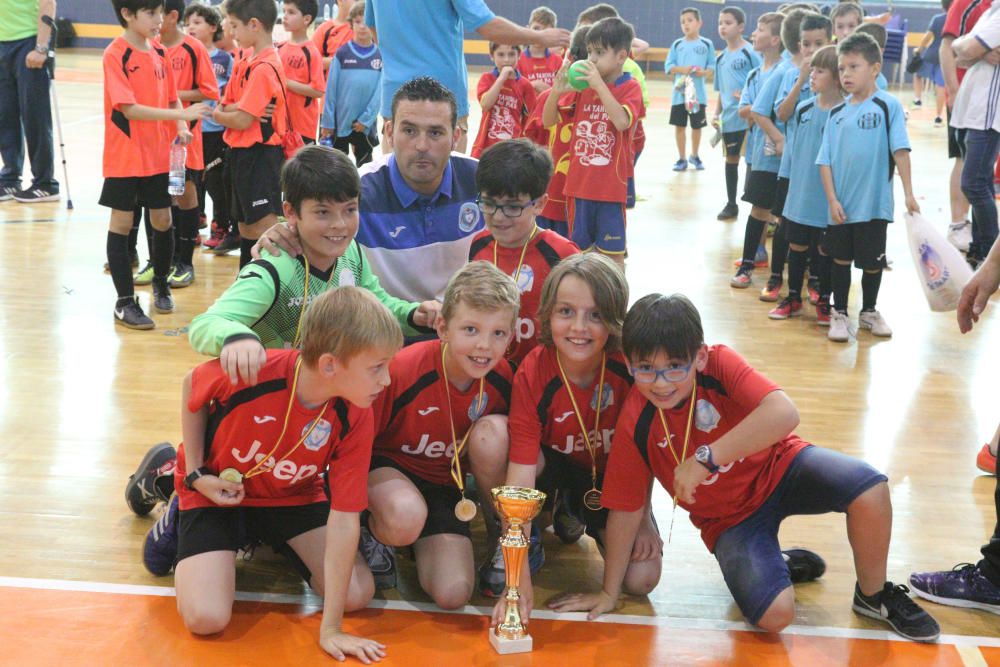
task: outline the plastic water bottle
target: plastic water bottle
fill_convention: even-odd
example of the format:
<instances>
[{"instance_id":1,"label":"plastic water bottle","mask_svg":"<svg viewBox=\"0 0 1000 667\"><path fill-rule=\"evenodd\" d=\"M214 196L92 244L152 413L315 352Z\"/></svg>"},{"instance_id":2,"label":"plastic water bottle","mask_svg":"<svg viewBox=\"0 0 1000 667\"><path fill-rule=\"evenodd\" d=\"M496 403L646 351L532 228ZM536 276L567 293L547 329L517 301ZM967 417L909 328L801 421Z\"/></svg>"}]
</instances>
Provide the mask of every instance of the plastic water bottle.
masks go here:
<instances>
[{"instance_id":1,"label":"plastic water bottle","mask_svg":"<svg viewBox=\"0 0 1000 667\"><path fill-rule=\"evenodd\" d=\"M175 196L183 195L185 190L185 185L186 147L175 140L171 145L170 154L170 168L168 180L168 194Z\"/></svg>"},{"instance_id":2,"label":"plastic water bottle","mask_svg":"<svg viewBox=\"0 0 1000 667\"><path fill-rule=\"evenodd\" d=\"M763 150L764 154L768 156L776 156L776 145L770 138L766 136Z\"/></svg>"},{"instance_id":3,"label":"plastic water bottle","mask_svg":"<svg viewBox=\"0 0 1000 667\"><path fill-rule=\"evenodd\" d=\"M324 147L333 148L334 144L333 135L329 135L324 137L319 140L319 144Z\"/></svg>"},{"instance_id":4,"label":"plastic water bottle","mask_svg":"<svg viewBox=\"0 0 1000 667\"><path fill-rule=\"evenodd\" d=\"M326 21L330 20L331 16L331 7L329 3L324 3L323 8L323 20Z\"/></svg>"}]
</instances>

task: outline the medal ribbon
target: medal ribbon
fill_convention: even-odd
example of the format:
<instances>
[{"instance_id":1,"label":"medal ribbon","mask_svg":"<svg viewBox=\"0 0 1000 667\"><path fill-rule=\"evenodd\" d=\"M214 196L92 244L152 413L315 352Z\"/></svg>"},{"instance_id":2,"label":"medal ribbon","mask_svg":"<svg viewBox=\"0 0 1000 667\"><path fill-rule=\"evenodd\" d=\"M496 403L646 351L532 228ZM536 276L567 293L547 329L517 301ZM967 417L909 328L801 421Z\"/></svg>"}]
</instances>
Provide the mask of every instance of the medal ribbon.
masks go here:
<instances>
[{"instance_id":1,"label":"medal ribbon","mask_svg":"<svg viewBox=\"0 0 1000 667\"><path fill-rule=\"evenodd\" d=\"M474 420L464 435L460 443L457 440L449 382L445 360L448 343L443 343L442 348L441 363L446 395L452 441L455 446L451 463L450 473L459 490L464 494L464 477L461 466L460 458L476 420ZM484 378L480 378L479 382L478 393L476 400L477 412L482 409L484 390Z\"/></svg>"},{"instance_id":2,"label":"medal ribbon","mask_svg":"<svg viewBox=\"0 0 1000 667\"><path fill-rule=\"evenodd\" d=\"M564 371L558 351L556 351L556 359L562 381L567 390L576 417L581 430L586 447L591 459L592 489L597 490L597 477L596 456L594 446L590 439L589 434L584 423L582 415L575 398L572 386ZM595 437L599 437L599 424L603 401L603 393L606 364L606 353L602 353L601 370L597 393L597 403L594 429Z\"/></svg>"}]
</instances>

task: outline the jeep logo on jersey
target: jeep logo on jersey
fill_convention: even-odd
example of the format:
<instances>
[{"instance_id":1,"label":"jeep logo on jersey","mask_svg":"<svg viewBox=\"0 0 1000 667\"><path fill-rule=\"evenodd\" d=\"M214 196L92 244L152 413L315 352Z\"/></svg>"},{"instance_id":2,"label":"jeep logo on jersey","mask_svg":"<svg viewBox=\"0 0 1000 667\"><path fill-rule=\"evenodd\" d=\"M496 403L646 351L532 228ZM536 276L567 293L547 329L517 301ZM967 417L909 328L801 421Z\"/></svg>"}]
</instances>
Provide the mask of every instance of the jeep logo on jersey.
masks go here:
<instances>
[{"instance_id":1,"label":"jeep logo on jersey","mask_svg":"<svg viewBox=\"0 0 1000 667\"><path fill-rule=\"evenodd\" d=\"M573 452L583 452L587 451L586 444L581 434L567 435L564 443L560 444L554 444L553 449L565 455L569 455ZM595 449L595 454L603 448L605 455L609 454L614 432L614 428L601 429L599 434L593 430L588 433L591 442Z\"/></svg>"},{"instance_id":2,"label":"jeep logo on jersey","mask_svg":"<svg viewBox=\"0 0 1000 667\"><path fill-rule=\"evenodd\" d=\"M874 112L869 112L859 115L857 125L860 129L867 130L871 130L880 127L882 120L881 114Z\"/></svg>"},{"instance_id":3,"label":"jeep logo on jersey","mask_svg":"<svg viewBox=\"0 0 1000 667\"><path fill-rule=\"evenodd\" d=\"M535 333L535 325L533 320L529 318L517 318L515 326L515 335L517 343L523 340L534 338Z\"/></svg>"},{"instance_id":4,"label":"jeep logo on jersey","mask_svg":"<svg viewBox=\"0 0 1000 667\"><path fill-rule=\"evenodd\" d=\"M534 277L533 269L527 264L522 264L518 273L517 274L517 286L520 293L530 292L533 289Z\"/></svg>"},{"instance_id":5,"label":"jeep logo on jersey","mask_svg":"<svg viewBox=\"0 0 1000 667\"><path fill-rule=\"evenodd\" d=\"M320 418L303 442L304 447L311 451L317 451L323 447L328 442L332 429L331 423L324 419ZM304 436L311 426L308 424L303 427L302 435Z\"/></svg>"},{"instance_id":6,"label":"jeep logo on jersey","mask_svg":"<svg viewBox=\"0 0 1000 667\"><path fill-rule=\"evenodd\" d=\"M477 395L470 404L468 411L468 416L470 420L475 421L485 413L489 400L489 394L483 393L481 398Z\"/></svg>"},{"instance_id":7,"label":"jeep logo on jersey","mask_svg":"<svg viewBox=\"0 0 1000 667\"><path fill-rule=\"evenodd\" d=\"M275 479L288 482L292 485L314 476L319 472L317 466L311 464L299 466L293 461L288 459L275 463L274 457L269 457L261 468L271 473ZM235 447L231 449L231 454L235 461L245 464L251 461L258 465L265 457L265 453L261 452L262 446L261 441L255 440L250 447L249 451L245 454Z\"/></svg>"},{"instance_id":8,"label":"jeep logo on jersey","mask_svg":"<svg viewBox=\"0 0 1000 667\"><path fill-rule=\"evenodd\" d=\"M415 446L405 445L401 447L401 451L408 454L415 455L423 455L430 458L439 458L443 457L452 458L454 454L454 444L446 444L441 441L430 441L428 434L423 434L420 440Z\"/></svg>"},{"instance_id":9,"label":"jeep logo on jersey","mask_svg":"<svg viewBox=\"0 0 1000 667\"><path fill-rule=\"evenodd\" d=\"M347 286L355 286L356 282L355 277L352 271L348 270L345 270L340 273L338 280L338 285L342 287Z\"/></svg>"},{"instance_id":10,"label":"jeep logo on jersey","mask_svg":"<svg viewBox=\"0 0 1000 667\"><path fill-rule=\"evenodd\" d=\"M602 385L602 393L600 397L600 409L603 410L612 405L614 405L613 387L606 383ZM591 409L596 411L598 408L598 394L597 396L598 387L595 387L594 391L591 397L590 404Z\"/></svg>"},{"instance_id":11,"label":"jeep logo on jersey","mask_svg":"<svg viewBox=\"0 0 1000 667\"><path fill-rule=\"evenodd\" d=\"M466 202L461 206L458 218L458 225L460 230L467 233L475 230L481 218L481 214L478 205L473 202Z\"/></svg>"}]
</instances>

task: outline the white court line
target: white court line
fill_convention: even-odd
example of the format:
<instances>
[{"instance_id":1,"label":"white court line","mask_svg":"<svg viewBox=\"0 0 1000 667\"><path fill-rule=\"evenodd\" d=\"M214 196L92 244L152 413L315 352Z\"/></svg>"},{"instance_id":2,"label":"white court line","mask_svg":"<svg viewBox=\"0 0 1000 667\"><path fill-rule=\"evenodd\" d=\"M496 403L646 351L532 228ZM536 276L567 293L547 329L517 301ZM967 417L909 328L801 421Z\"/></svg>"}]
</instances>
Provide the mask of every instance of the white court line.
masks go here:
<instances>
[{"instance_id":1,"label":"white court line","mask_svg":"<svg viewBox=\"0 0 1000 667\"><path fill-rule=\"evenodd\" d=\"M176 595L173 587L10 577L0 577L0 587L48 590L170 597ZM590 622L650 626L678 630L762 632L741 621L733 621L675 617L609 614ZM844 639L864 639L905 642L910 641L890 631L818 626L790 625L781 634ZM468 605L456 610L442 610L433 603L375 599L367 607L378 609L489 616L493 608ZM312 594L284 594L253 592L236 592L236 599L241 601L296 605L314 608L316 612L322 609L322 599ZM969 635L941 635L938 643L966 647L989 647L1000 648L1000 638ZM530 617L534 619L570 621L586 621L586 615L581 612L560 613L547 610L534 610Z\"/></svg>"}]
</instances>

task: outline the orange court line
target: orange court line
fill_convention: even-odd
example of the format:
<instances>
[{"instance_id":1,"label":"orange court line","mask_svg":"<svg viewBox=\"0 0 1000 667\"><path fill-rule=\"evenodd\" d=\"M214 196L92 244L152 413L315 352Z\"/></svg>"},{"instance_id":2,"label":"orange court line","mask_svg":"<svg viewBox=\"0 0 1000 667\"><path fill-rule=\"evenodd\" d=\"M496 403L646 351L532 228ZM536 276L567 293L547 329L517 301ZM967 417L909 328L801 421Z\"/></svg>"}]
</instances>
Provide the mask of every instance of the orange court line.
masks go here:
<instances>
[{"instance_id":1,"label":"orange court line","mask_svg":"<svg viewBox=\"0 0 1000 667\"><path fill-rule=\"evenodd\" d=\"M791 665L828 666L843 665L961 666L964 662L953 644L921 645L906 642L793 635L772 636L757 632L677 629L644 625L535 619L529 625L536 646L531 654L499 657L487 643L488 618L480 615L369 609L347 616L344 630L376 639L387 645L388 658L382 664L499 665L514 667L544 665ZM0 587L0 615L5 619L0 634L5 664L83 665L104 664L153 665L204 664L244 665L267 664L315 664L324 657L317 641L321 615L315 606L236 601L231 625L222 634L202 640L189 634L183 626L171 596ZM987 663L1000 664L998 649L981 649Z\"/></svg>"}]
</instances>

